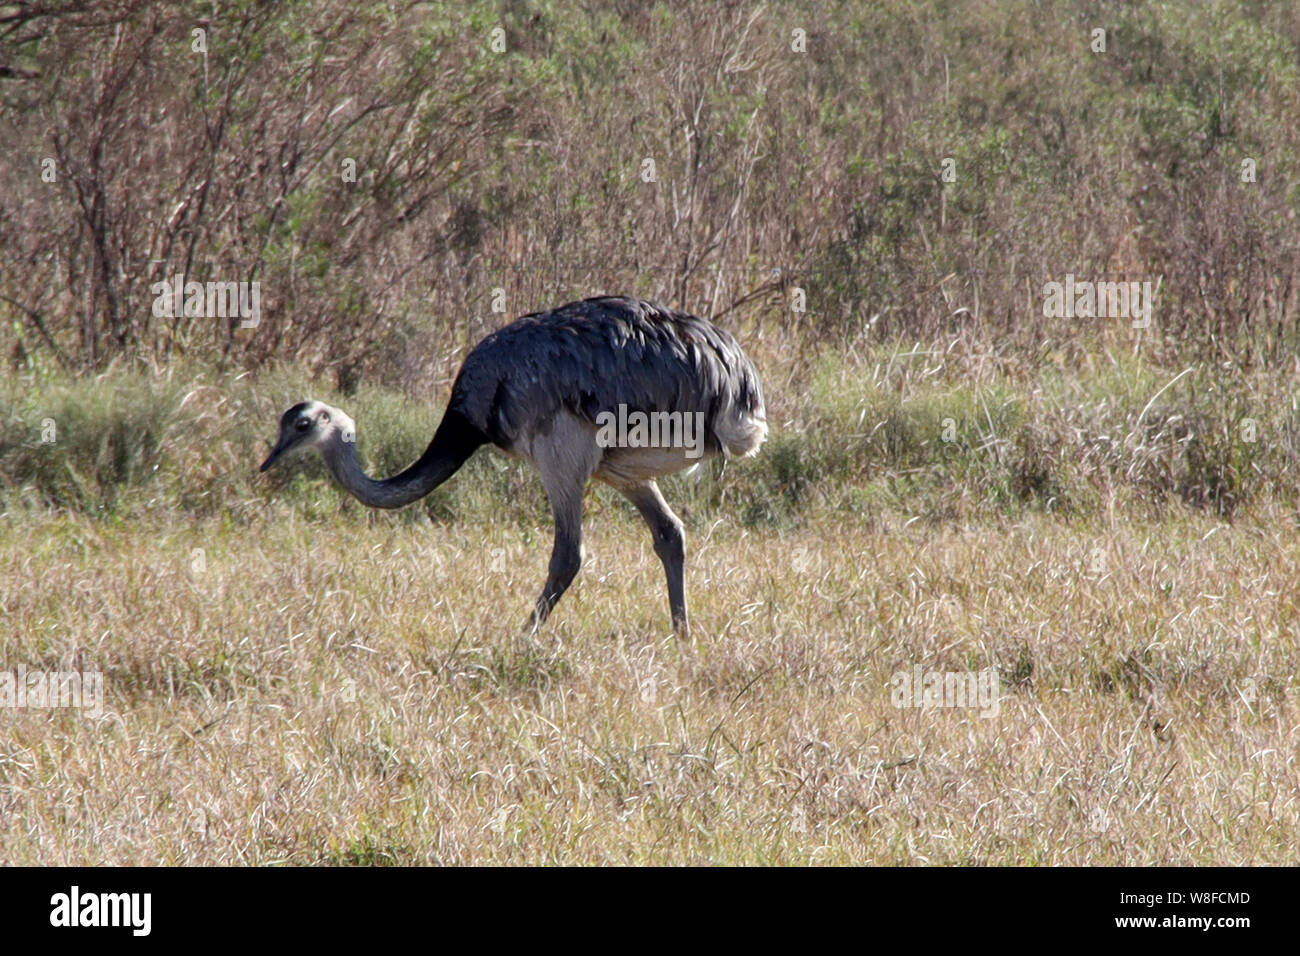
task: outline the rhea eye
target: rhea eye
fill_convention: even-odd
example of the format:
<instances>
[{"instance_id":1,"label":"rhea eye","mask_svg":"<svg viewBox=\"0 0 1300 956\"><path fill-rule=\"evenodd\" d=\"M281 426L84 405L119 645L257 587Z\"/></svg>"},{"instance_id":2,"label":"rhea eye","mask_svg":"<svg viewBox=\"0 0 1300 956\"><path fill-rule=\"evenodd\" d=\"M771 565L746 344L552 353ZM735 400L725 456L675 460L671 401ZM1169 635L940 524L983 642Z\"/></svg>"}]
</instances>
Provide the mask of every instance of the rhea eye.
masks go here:
<instances>
[{"instance_id":1,"label":"rhea eye","mask_svg":"<svg viewBox=\"0 0 1300 956\"><path fill-rule=\"evenodd\" d=\"M328 412L322 412L320 418L322 424L330 422L330 416Z\"/></svg>"},{"instance_id":2,"label":"rhea eye","mask_svg":"<svg viewBox=\"0 0 1300 956\"><path fill-rule=\"evenodd\" d=\"M300 432L307 430L310 424L309 420L305 418L300 418L295 423L296 430Z\"/></svg>"}]
</instances>

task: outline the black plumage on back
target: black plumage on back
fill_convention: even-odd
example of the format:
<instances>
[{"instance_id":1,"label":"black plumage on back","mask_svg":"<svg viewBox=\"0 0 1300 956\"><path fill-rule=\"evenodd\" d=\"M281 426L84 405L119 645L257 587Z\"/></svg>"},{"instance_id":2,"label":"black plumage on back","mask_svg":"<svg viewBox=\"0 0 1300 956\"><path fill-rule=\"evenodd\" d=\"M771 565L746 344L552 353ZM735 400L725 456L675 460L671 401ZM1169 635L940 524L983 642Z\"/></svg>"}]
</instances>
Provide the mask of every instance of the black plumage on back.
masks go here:
<instances>
[{"instance_id":1,"label":"black plumage on back","mask_svg":"<svg viewBox=\"0 0 1300 956\"><path fill-rule=\"evenodd\" d=\"M485 338L466 359L453 388L451 405L496 443L508 448L524 430L564 409L594 424L601 412L615 412L621 404L630 412L703 412L709 451L746 454L733 439L735 417L742 416L761 422L766 418L758 373L730 334L704 319L632 298L600 297L572 303L547 312L526 315Z\"/></svg>"}]
</instances>

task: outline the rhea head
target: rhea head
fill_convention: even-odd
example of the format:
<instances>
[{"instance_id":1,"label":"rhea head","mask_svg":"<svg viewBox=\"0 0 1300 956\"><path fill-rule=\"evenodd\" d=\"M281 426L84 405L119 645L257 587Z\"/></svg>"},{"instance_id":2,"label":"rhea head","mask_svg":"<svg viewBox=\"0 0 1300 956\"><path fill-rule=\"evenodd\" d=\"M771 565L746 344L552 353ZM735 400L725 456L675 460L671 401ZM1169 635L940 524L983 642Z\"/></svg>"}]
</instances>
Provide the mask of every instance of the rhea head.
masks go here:
<instances>
[{"instance_id":1,"label":"rhea head","mask_svg":"<svg viewBox=\"0 0 1300 956\"><path fill-rule=\"evenodd\" d=\"M338 409L317 401L311 400L292 406L281 416L279 437L273 449L259 468L264 473L285 455L303 448L315 448L323 454L341 444L354 444L356 434L355 425L351 418Z\"/></svg>"}]
</instances>

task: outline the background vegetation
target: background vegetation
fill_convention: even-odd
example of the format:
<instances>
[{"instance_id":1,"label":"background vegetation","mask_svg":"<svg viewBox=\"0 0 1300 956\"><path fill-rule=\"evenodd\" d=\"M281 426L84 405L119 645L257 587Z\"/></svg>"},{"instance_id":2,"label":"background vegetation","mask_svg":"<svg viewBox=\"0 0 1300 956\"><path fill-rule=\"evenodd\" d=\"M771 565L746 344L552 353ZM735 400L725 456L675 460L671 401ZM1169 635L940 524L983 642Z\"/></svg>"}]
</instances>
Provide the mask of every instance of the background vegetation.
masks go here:
<instances>
[{"instance_id":1,"label":"background vegetation","mask_svg":"<svg viewBox=\"0 0 1300 956\"><path fill-rule=\"evenodd\" d=\"M9 4L0 20L0 114L6 148L0 160L0 288L5 352L19 369L101 370L115 359L151 367L180 355L244 370L287 358L331 374L345 391L361 381L423 390L453 352L502 320L490 312L492 289L504 288L506 313L517 315L602 289L638 294L759 328L800 323L802 345L838 344L858 334L925 338L956 329L1035 358L1116 332L1097 323L1043 320L1041 283L1061 275L1163 277L1160 318L1140 347L1164 361L1290 362L1295 353L1300 69L1300 14L1291 3L1122 3L1034 0L1001 2L743 3L157 3ZM261 280L265 321L257 330L210 319L155 320L150 284L180 272L190 279ZM788 290L807 289L807 313L791 313ZM1106 29L1105 52L1092 52L1094 28ZM955 182L941 181L942 160L954 160ZM1242 161L1255 162L1255 182L1242 182ZM644 160L654 160L656 183L642 181ZM806 53L794 52L796 30L806 31ZM42 161L53 160L54 182L42 180Z\"/></svg>"},{"instance_id":2,"label":"background vegetation","mask_svg":"<svg viewBox=\"0 0 1300 956\"><path fill-rule=\"evenodd\" d=\"M547 4L118 4L9 5L0 19L0 116L8 143L0 162L0 347L9 359L0 448L9 499L21 488L48 504L103 509L130 487L173 477L171 499L244 502L252 489L224 447L245 455L281 405L308 393L353 401L369 446L391 467L417 452L433 422L397 399L438 404L465 348L509 317L601 291L646 295L726 322L764 367L778 429L763 468L740 490L755 520L886 473L899 497L954 489L977 508L1018 500L1077 510L1128 484L1144 506L1176 497L1228 515L1253 491L1293 498L1297 468L1297 191L1300 16L1290 4L1213 3ZM1126 320L1044 318L1042 285L1067 274L1160 282L1153 327L1134 331ZM172 276L262 283L263 320L153 317L151 284ZM59 456L36 441L47 417L59 424Z\"/></svg>"}]
</instances>

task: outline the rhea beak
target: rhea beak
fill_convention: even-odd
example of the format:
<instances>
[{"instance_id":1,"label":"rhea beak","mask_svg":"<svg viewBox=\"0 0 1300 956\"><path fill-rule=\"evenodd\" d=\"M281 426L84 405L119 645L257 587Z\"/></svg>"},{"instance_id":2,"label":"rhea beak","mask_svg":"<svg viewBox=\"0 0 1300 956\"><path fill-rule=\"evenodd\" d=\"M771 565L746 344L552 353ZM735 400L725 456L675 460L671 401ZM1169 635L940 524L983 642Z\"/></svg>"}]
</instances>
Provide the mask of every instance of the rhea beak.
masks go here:
<instances>
[{"instance_id":1,"label":"rhea beak","mask_svg":"<svg viewBox=\"0 0 1300 956\"><path fill-rule=\"evenodd\" d=\"M260 467L259 471L264 473L284 454L290 443L282 436Z\"/></svg>"}]
</instances>

